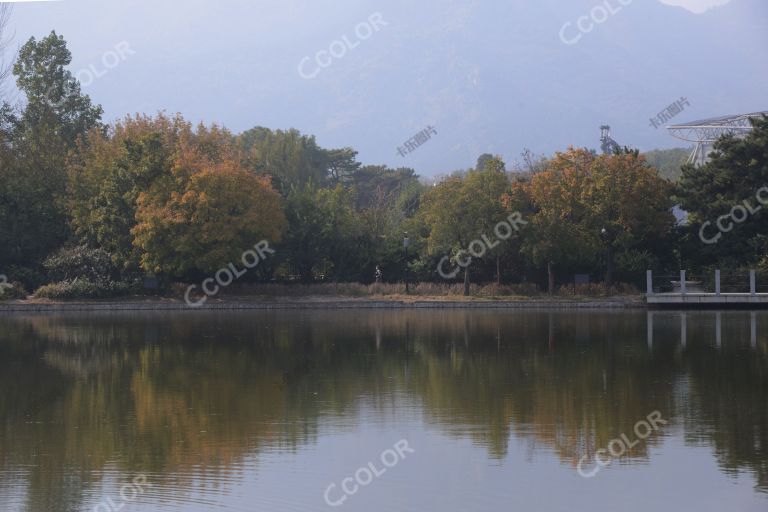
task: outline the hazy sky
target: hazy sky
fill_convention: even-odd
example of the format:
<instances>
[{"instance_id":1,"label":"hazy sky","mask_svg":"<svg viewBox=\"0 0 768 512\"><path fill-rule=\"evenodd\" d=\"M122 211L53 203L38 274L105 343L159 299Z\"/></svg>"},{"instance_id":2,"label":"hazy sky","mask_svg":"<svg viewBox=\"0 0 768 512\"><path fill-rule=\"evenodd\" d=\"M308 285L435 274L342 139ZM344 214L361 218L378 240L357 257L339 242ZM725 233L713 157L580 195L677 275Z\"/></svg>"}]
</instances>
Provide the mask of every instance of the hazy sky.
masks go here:
<instances>
[{"instance_id":1,"label":"hazy sky","mask_svg":"<svg viewBox=\"0 0 768 512\"><path fill-rule=\"evenodd\" d=\"M323 147L354 147L364 163L411 166L426 176L472 165L480 153L500 154L508 161L516 159L524 147L545 155L569 145L597 148L600 124L610 124L617 141L643 150L684 145L648 120L674 102L685 98L685 110L675 120L685 121L734 113L768 110L764 87L768 79L768 30L768 0L637 0L625 5L617 0L396 0L336 0L327 3L308 0L65 0L15 4L11 25L17 46L33 36L40 38L54 30L64 36L73 56L71 69L82 82L84 92L104 107L106 122L134 113L179 112L193 122L219 123L237 132L259 125L275 129L295 128L315 136ZM429 125L438 133L419 150L403 158L396 149ZM606 20L588 23L588 32L577 29L578 20L599 11L606 1L613 6ZM321 68L317 63L317 53L335 50L343 55ZM366 37L357 39L355 31L362 23Z\"/></svg>"},{"instance_id":2,"label":"hazy sky","mask_svg":"<svg viewBox=\"0 0 768 512\"><path fill-rule=\"evenodd\" d=\"M694 12L702 12L714 6L726 4L732 0L658 0L663 3L671 5L675 5L684 7ZM44 2L49 1L65 1L63 0L4 0L7 2L13 3L36 2L40 1Z\"/></svg>"},{"instance_id":3,"label":"hazy sky","mask_svg":"<svg viewBox=\"0 0 768 512\"><path fill-rule=\"evenodd\" d=\"M703 12L715 6L722 5L729 3L732 0L659 0L663 3L670 5L674 5L683 7L697 13Z\"/></svg>"}]
</instances>

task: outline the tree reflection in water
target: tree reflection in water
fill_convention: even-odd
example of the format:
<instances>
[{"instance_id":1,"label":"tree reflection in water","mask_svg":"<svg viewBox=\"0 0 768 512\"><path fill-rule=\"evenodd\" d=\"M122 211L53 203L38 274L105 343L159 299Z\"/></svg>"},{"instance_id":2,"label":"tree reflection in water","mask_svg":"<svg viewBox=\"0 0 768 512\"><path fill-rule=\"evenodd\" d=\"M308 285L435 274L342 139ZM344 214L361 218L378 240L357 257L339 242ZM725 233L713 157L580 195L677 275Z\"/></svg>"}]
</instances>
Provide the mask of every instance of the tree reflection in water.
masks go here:
<instances>
[{"instance_id":1,"label":"tree reflection in water","mask_svg":"<svg viewBox=\"0 0 768 512\"><path fill-rule=\"evenodd\" d=\"M40 315L0 318L0 498L24 482L26 510L79 510L89 490L98 488L105 474L146 474L180 489L237 469L245 459L276 452L293 452L316 441L325 426L354 430L363 406L378 420L391 419L399 407L419 410L429 425L454 438L469 438L486 448L491 458L504 459L511 439L527 444L532 456L540 450L552 451L569 467L632 427L656 409L693 445L711 446L723 471L753 473L758 490L768 491L768 315L757 313L757 338L750 329L750 313L687 313L682 341L680 313L655 312L652 323L645 312L575 312L419 311L279 312ZM628 464L649 459L649 451L665 434L664 429L633 449L620 460Z\"/></svg>"}]
</instances>

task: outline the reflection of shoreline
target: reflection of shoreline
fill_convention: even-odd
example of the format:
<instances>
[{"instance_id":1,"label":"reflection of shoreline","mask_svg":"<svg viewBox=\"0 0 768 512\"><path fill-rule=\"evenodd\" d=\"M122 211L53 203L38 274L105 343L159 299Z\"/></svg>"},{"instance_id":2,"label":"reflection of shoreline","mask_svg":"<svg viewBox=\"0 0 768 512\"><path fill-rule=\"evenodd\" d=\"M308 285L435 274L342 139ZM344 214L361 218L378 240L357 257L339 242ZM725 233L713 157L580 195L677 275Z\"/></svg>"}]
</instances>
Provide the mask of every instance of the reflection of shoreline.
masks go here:
<instances>
[{"instance_id":1,"label":"reflection of shoreline","mask_svg":"<svg viewBox=\"0 0 768 512\"><path fill-rule=\"evenodd\" d=\"M15 467L42 445L56 447L44 472L29 477L40 485L63 467L93 469L118 458L125 473L187 471L198 466L216 473L240 464L244 457L270 451L292 452L315 442L328 425L354 430L364 421L376 423L398 421L401 409L417 410L426 424L455 439L468 439L486 449L493 460L505 457L511 440L527 441L532 448L542 447L575 467L579 457L605 445L651 410L662 409L691 436L715 448L721 468L753 471L761 489L768 489L767 462L755 448L768 434L765 423L768 364L765 336L751 349L748 313L722 313L720 343L715 342L716 313L687 314L687 344L680 345L680 314L655 311L653 344L647 345L648 314L640 311L518 312L488 311L399 311L326 311L154 313L121 312L0 317L0 393L0 416L8 427L0 443L4 467ZM49 390L53 381L60 397L34 412L35 430L18 413L29 400L26 389ZM624 460L631 462L649 460L648 450L639 446ZM768 314L756 313L758 328L768 320ZM691 385L680 389L681 379ZM26 361L14 367L14 359Z\"/></svg>"}]
</instances>

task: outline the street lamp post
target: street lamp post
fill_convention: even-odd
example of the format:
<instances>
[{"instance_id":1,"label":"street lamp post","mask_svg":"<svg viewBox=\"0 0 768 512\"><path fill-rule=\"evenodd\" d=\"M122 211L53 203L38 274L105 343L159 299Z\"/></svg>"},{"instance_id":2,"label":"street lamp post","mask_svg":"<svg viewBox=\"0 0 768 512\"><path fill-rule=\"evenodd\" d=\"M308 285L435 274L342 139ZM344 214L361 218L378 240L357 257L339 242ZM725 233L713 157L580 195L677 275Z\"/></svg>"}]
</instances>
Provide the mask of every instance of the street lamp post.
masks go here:
<instances>
[{"instance_id":1,"label":"street lamp post","mask_svg":"<svg viewBox=\"0 0 768 512\"><path fill-rule=\"evenodd\" d=\"M612 246L613 240L608 231L603 227L600 233L601 238L605 244L606 248L606 272L604 280L604 284L607 286L611 286L613 279L613 248Z\"/></svg>"},{"instance_id":2,"label":"street lamp post","mask_svg":"<svg viewBox=\"0 0 768 512\"><path fill-rule=\"evenodd\" d=\"M404 278L405 282L406 294L409 294L408 270L408 248L410 241L407 235L407 231L404 234L403 246L404 248Z\"/></svg>"}]
</instances>

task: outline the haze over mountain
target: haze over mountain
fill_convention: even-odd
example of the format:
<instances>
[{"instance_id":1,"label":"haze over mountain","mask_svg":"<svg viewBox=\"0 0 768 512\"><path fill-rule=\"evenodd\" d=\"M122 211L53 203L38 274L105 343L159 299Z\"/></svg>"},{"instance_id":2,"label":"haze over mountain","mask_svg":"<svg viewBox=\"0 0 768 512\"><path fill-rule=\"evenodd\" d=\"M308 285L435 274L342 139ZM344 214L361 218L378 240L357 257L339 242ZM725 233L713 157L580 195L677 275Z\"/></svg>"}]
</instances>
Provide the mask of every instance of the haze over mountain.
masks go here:
<instances>
[{"instance_id":1,"label":"haze over mountain","mask_svg":"<svg viewBox=\"0 0 768 512\"><path fill-rule=\"evenodd\" d=\"M104 107L107 121L135 112L176 111L195 121L218 122L237 132L259 125L274 128L295 128L315 136L323 147L351 146L359 151L361 162L411 166L425 176L471 166L481 152L500 154L508 161L516 160L523 147L545 154L572 145L599 148L599 124L611 124L616 141L645 150L683 145L660 128L655 130L648 119L683 96L691 103L675 122L727 114L767 110L768 63L763 56L768 44L768 3L764 0L735 0L699 14L654 0L636 0L625 7L617 0L605 0L616 12L573 45L562 42L560 30L570 20L568 38L580 34L574 22L599 4L596 0L515 0L507 1L449 0L434 2L347 0L325 3L294 0L271 2L245 0L107 3L89 0L17 4L12 18L18 44L54 30L65 37L73 54L72 70L103 67L102 56L124 40L134 52L83 90ZM356 46L311 79L301 78L298 65L308 55L307 72L316 71L315 54L345 36ZM397 147L430 124L438 134L407 157L398 156ZM385 23L366 40L357 40L354 27L378 12Z\"/></svg>"}]
</instances>

